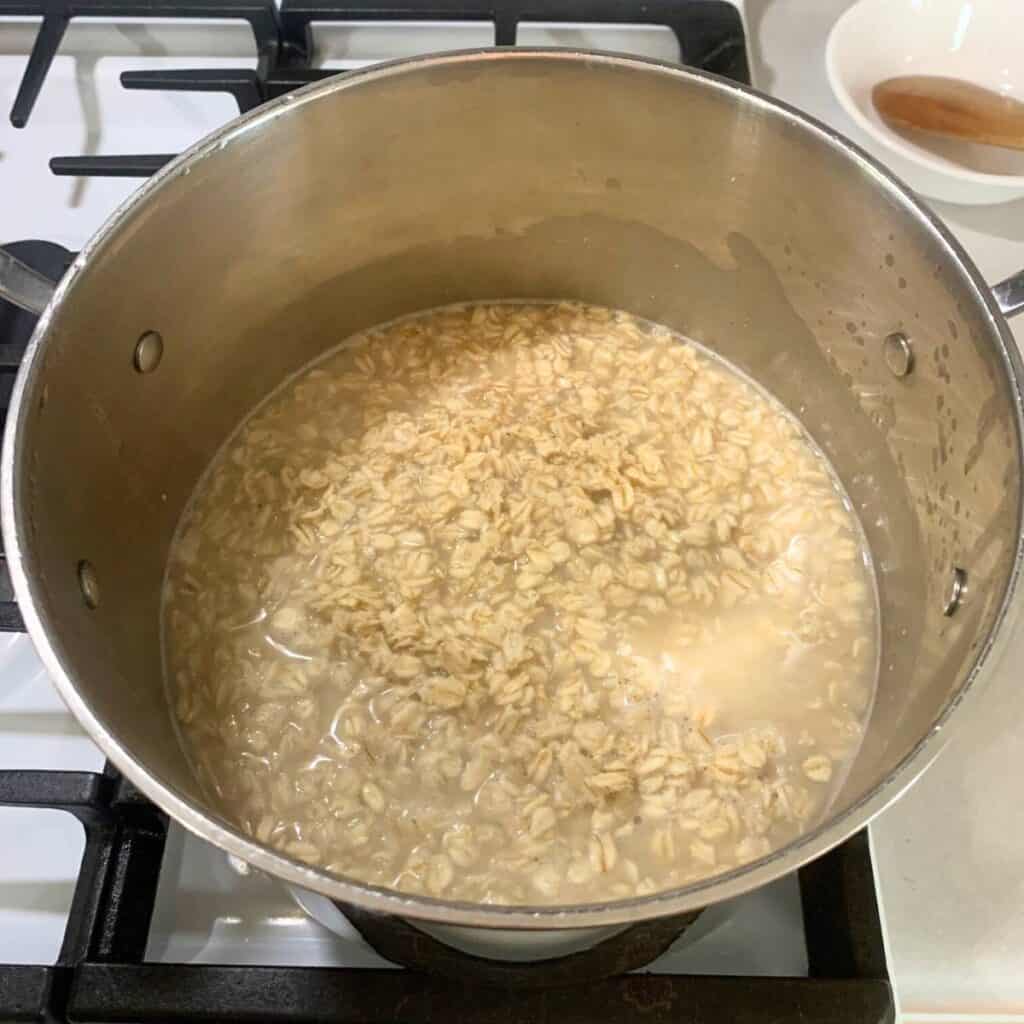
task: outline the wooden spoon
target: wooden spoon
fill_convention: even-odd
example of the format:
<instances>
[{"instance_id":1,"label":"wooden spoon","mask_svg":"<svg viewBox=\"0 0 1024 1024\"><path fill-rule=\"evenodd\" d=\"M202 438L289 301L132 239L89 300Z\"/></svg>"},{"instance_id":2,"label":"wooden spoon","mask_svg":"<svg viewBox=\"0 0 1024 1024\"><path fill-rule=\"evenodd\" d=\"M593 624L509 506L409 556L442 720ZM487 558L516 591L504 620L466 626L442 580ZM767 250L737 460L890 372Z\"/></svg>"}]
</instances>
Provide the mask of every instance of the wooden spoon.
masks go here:
<instances>
[{"instance_id":1,"label":"wooden spoon","mask_svg":"<svg viewBox=\"0 0 1024 1024\"><path fill-rule=\"evenodd\" d=\"M1011 149L1024 150L1024 103L962 80L944 77L915 75L892 78L875 85L872 92L873 103L884 121L891 126L913 129L930 134Z\"/></svg>"}]
</instances>

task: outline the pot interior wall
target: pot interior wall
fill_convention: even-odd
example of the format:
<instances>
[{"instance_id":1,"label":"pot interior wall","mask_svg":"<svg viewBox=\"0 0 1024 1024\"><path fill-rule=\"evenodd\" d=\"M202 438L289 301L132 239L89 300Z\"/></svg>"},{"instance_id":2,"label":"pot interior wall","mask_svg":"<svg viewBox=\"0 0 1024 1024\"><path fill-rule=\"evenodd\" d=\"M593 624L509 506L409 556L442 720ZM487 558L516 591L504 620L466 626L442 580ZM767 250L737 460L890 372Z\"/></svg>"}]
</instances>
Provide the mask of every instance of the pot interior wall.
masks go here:
<instances>
[{"instance_id":1,"label":"pot interior wall","mask_svg":"<svg viewBox=\"0 0 1024 1024\"><path fill-rule=\"evenodd\" d=\"M354 331L404 313L456 301L507 297L575 298L630 310L701 340L748 371L798 414L835 464L862 517L879 570L884 639L880 688L863 751L838 801L837 812L877 787L924 737L961 688L993 621L1013 566L1021 495L1015 401L990 323L970 282L923 219L909 212L887 184L811 130L729 88L671 72L565 55L481 56L363 78L278 107L159 187L106 236L57 311L29 386L16 482L27 565L37 602L61 660L94 713L127 753L166 785L204 807L178 746L163 696L158 626L160 583L171 533L200 472L234 425L279 380ZM883 359L883 338L899 329L913 341L914 371L897 379ZM135 341L149 329L161 332L166 350L157 371L142 376L132 366ZM956 616L944 618L943 601L953 565L969 572L969 595ZM83 558L95 566L102 600L90 610L79 595L75 568Z\"/></svg>"}]
</instances>

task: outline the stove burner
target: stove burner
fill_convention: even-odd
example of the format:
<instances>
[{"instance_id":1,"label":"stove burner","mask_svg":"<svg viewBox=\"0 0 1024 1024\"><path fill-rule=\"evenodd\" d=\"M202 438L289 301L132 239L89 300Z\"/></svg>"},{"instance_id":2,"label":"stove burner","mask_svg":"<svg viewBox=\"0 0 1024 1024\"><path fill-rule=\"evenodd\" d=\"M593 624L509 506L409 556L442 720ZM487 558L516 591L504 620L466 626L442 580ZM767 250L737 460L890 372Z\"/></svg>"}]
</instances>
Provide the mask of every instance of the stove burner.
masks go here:
<instances>
[{"instance_id":1,"label":"stove burner","mask_svg":"<svg viewBox=\"0 0 1024 1024\"><path fill-rule=\"evenodd\" d=\"M645 967L664 953L699 917L700 911L634 924L585 950L554 958L530 962L504 961L477 956L455 949L404 920L339 905L339 909L373 949L386 959L403 966L463 983L503 987L521 993L525 991L591 983Z\"/></svg>"}]
</instances>

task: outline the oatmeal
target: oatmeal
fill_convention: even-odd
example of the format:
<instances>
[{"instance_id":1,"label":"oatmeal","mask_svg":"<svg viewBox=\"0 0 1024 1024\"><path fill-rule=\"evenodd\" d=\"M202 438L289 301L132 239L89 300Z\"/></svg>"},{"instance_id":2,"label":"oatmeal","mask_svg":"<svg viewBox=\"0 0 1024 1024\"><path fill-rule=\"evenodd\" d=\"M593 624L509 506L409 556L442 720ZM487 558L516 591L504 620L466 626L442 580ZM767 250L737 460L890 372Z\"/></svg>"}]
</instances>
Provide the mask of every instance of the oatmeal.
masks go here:
<instances>
[{"instance_id":1,"label":"oatmeal","mask_svg":"<svg viewBox=\"0 0 1024 1024\"><path fill-rule=\"evenodd\" d=\"M253 838L331 872L400 890L488 903L579 903L656 892L753 860L794 838L823 815L858 747L873 691L877 650L875 590L862 533L826 462L786 411L743 376L692 343L625 314L578 304L507 304L448 307L363 333L287 382L247 419L218 455L197 490L171 549L164 604L165 659L171 700L196 772L226 813Z\"/></svg>"}]
</instances>

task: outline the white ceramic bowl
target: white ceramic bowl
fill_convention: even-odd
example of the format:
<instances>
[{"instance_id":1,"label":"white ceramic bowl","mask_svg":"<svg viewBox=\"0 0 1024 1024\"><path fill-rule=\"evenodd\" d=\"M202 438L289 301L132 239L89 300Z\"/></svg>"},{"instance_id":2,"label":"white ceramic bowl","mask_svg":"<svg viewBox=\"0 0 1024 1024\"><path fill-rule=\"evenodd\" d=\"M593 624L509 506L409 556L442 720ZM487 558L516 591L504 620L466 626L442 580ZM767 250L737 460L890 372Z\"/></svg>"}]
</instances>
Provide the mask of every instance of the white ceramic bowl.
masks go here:
<instances>
[{"instance_id":1,"label":"white ceramic bowl","mask_svg":"<svg viewBox=\"0 0 1024 1024\"><path fill-rule=\"evenodd\" d=\"M1001 202L1024 196L1024 152L918 136L913 141L887 127L875 110L870 96L874 84L891 77L914 74L956 77L1024 101L1024 0L858 0L836 21L828 40L825 57L829 82L840 104L869 138L868 147L901 178L925 196L956 203L976 205Z\"/></svg>"}]
</instances>

